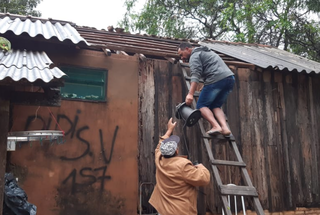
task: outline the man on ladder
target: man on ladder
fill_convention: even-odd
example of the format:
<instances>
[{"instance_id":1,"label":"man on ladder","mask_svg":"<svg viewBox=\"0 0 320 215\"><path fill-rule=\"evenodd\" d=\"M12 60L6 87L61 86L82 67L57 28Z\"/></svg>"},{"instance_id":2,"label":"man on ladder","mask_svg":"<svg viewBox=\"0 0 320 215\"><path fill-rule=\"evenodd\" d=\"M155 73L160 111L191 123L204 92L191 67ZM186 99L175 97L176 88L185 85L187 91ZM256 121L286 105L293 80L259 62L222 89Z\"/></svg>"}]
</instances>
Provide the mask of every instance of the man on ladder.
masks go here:
<instances>
[{"instance_id":1,"label":"man on ladder","mask_svg":"<svg viewBox=\"0 0 320 215\"><path fill-rule=\"evenodd\" d=\"M204 86L201 92L197 103L197 107L201 112L202 117L206 119L211 124L212 128L206 133L210 135L215 135L220 133L228 137L231 133L227 125L224 113L221 108L221 107L226 100L229 93L232 91L235 80L233 72L228 67L220 57L220 56L208 48L204 46L193 48L191 44L187 43L181 43L178 49L178 53L183 61L189 61L189 65L191 70L191 86L188 95L186 96L185 103L190 106L193 100L193 96L200 79L201 77L204 81Z\"/></svg>"},{"instance_id":2,"label":"man on ladder","mask_svg":"<svg viewBox=\"0 0 320 215\"><path fill-rule=\"evenodd\" d=\"M197 109L200 109L202 116L209 121L212 127L207 133L201 120L198 124L203 138L204 148L207 153L212 169L213 176L221 197L223 210L228 215L232 215L231 209L227 197L229 195L237 195L241 196L252 197L253 203L255 210L258 215L264 215L264 211L259 200L258 192L252 183L245 163L242 158L236 143L235 139L231 134L223 112L221 109L222 104L226 101L228 94L232 91L234 83L234 75L231 71L219 56L208 48L202 46L198 48L192 48L191 44L187 43L183 43L179 45L178 53L183 61L189 60L189 66L191 70L191 78L189 78L187 72L183 67L188 67L183 64L182 71L186 79L186 86L189 90L185 103L190 106L193 101L193 96L200 78L204 79L204 85L197 102ZM215 159L212 150L211 145L206 134L204 133L215 134L221 133L225 136L231 135L229 137L224 140L231 145L236 159L234 160L223 160ZM240 185L230 186L223 183L220 176L218 165L227 166L240 167L242 178L244 186ZM218 121L215 121L214 114Z\"/></svg>"}]
</instances>

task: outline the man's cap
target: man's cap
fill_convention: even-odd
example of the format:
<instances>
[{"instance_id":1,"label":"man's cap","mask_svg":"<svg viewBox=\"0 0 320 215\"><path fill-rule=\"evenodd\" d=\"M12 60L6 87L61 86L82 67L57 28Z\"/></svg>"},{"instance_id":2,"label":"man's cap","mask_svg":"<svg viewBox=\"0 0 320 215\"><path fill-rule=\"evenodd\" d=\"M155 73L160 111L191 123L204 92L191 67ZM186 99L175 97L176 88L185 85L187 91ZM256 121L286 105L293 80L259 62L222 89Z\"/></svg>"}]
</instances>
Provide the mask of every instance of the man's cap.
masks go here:
<instances>
[{"instance_id":1,"label":"man's cap","mask_svg":"<svg viewBox=\"0 0 320 215\"><path fill-rule=\"evenodd\" d=\"M180 140L180 138L179 137L175 135L171 135L170 137L162 141L160 146L160 150L162 155L170 156L174 155L175 151L177 150L178 144Z\"/></svg>"}]
</instances>

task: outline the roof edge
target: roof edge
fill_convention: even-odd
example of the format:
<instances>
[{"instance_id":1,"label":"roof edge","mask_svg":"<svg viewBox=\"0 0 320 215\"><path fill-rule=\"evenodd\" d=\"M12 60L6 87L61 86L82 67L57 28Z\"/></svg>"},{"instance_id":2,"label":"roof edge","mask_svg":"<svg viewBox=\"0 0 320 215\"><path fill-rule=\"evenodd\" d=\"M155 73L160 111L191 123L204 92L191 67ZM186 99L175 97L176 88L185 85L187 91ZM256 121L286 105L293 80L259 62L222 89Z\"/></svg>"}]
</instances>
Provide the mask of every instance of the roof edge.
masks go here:
<instances>
[{"instance_id":1,"label":"roof edge","mask_svg":"<svg viewBox=\"0 0 320 215\"><path fill-rule=\"evenodd\" d=\"M64 25L69 24L74 27L76 26L76 23L69 21L55 19L49 18L46 19L41 17L36 17L29 15L22 15L7 13L0 13L0 18L8 17L12 20L13 20L17 18L21 20L21 21L25 21L27 19L32 20L30 21L34 22L38 20L42 22L43 23L48 22L48 21L54 24L57 23L61 23L59 24Z\"/></svg>"}]
</instances>

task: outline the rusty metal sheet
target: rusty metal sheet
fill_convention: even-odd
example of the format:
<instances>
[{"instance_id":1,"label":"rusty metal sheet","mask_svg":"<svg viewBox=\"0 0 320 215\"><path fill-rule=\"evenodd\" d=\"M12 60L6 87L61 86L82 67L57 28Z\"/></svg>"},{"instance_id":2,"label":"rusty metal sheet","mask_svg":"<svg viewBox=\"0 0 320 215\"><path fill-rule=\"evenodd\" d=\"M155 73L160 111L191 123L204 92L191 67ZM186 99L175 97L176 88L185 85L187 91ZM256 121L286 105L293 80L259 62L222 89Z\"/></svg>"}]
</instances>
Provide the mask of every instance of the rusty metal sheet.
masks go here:
<instances>
[{"instance_id":1,"label":"rusty metal sheet","mask_svg":"<svg viewBox=\"0 0 320 215\"><path fill-rule=\"evenodd\" d=\"M120 51L124 51L130 53L139 53L152 56L173 57L179 58L177 53L177 49L178 45L182 42L191 42L194 46L198 46L198 41L192 40L174 38L160 37L152 35L131 34L127 32L121 33L110 31L102 30L98 30L93 28L78 26L76 28L82 37L86 39L92 46L99 46L114 50Z\"/></svg>"}]
</instances>

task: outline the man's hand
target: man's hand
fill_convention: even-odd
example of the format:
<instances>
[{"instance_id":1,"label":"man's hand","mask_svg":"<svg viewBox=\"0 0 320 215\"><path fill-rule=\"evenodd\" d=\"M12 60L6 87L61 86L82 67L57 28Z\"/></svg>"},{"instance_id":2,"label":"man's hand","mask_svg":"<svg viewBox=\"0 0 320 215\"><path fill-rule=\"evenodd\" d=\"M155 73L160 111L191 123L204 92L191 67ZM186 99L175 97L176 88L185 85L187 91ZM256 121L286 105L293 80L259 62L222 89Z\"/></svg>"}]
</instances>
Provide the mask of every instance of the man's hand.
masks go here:
<instances>
[{"instance_id":1,"label":"man's hand","mask_svg":"<svg viewBox=\"0 0 320 215\"><path fill-rule=\"evenodd\" d=\"M188 94L186 97L185 101L186 105L191 106L193 99L193 95L189 93Z\"/></svg>"},{"instance_id":2,"label":"man's hand","mask_svg":"<svg viewBox=\"0 0 320 215\"><path fill-rule=\"evenodd\" d=\"M169 137L170 137L170 136L174 129L176 125L176 122L173 123L172 120L172 118L170 118L167 125L167 130L165 134L165 135L162 136L163 139L165 139Z\"/></svg>"},{"instance_id":3,"label":"man's hand","mask_svg":"<svg viewBox=\"0 0 320 215\"><path fill-rule=\"evenodd\" d=\"M168 127L167 125L168 130L172 132L176 125L176 122L174 122L173 124L172 119L171 117L168 122Z\"/></svg>"}]
</instances>

